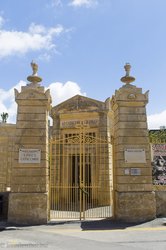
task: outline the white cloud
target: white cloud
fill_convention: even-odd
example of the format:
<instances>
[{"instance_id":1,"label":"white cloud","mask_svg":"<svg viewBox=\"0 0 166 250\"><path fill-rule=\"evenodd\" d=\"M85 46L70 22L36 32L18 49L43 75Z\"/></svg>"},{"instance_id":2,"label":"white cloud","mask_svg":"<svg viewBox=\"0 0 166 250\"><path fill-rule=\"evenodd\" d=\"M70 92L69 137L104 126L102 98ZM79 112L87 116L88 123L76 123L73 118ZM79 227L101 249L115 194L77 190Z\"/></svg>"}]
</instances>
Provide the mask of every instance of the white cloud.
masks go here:
<instances>
[{"instance_id":1,"label":"white cloud","mask_svg":"<svg viewBox=\"0 0 166 250\"><path fill-rule=\"evenodd\" d=\"M47 32L45 27L42 25L36 25L35 23L31 23L31 24L28 30L29 30L29 33L33 34L37 33L38 34L43 34Z\"/></svg>"},{"instance_id":2,"label":"white cloud","mask_svg":"<svg viewBox=\"0 0 166 250\"><path fill-rule=\"evenodd\" d=\"M23 86L27 83L23 81L20 81L18 84L11 88L12 89L6 90L0 89L0 97L1 95L0 102L0 114L4 113L2 112L7 112L9 115L8 122L11 123L15 123L16 119L17 106L15 102L14 92L14 88L18 89L19 91L21 90L21 86Z\"/></svg>"},{"instance_id":3,"label":"white cloud","mask_svg":"<svg viewBox=\"0 0 166 250\"><path fill-rule=\"evenodd\" d=\"M166 126L166 110L162 111L162 112L157 114L153 114L149 116L148 117L148 128L151 129L159 129L161 125L162 126Z\"/></svg>"},{"instance_id":4,"label":"white cloud","mask_svg":"<svg viewBox=\"0 0 166 250\"><path fill-rule=\"evenodd\" d=\"M53 103L51 104L54 106L60 103L73 96L78 94L83 95L87 95L84 93L82 93L80 88L78 84L74 82L69 81L65 83L64 84L59 82L52 83L48 86L48 90L49 88L51 93ZM19 83L10 89L6 91L7 90L0 89L0 97L1 95L0 102L0 114L4 113L2 112L7 112L9 115L7 122L11 123L15 123L16 121L17 105L15 101L14 92L14 88L16 88L20 93L21 87L21 86L25 86L27 82L21 81ZM1 116L0 119L1 121Z\"/></svg>"},{"instance_id":5,"label":"white cloud","mask_svg":"<svg viewBox=\"0 0 166 250\"><path fill-rule=\"evenodd\" d=\"M75 7L87 7L88 8L96 6L98 3L98 1L96 0L73 0L68 4Z\"/></svg>"},{"instance_id":6,"label":"white cloud","mask_svg":"<svg viewBox=\"0 0 166 250\"><path fill-rule=\"evenodd\" d=\"M74 82L69 81L64 84L59 82L58 82L50 84L48 87L50 90L50 91L52 98L52 105L54 106L64 101L73 96L78 94L82 95L86 95L85 93L81 93L81 90L78 84Z\"/></svg>"},{"instance_id":7,"label":"white cloud","mask_svg":"<svg viewBox=\"0 0 166 250\"><path fill-rule=\"evenodd\" d=\"M29 28L27 32L13 30L9 31L2 29L0 31L0 59L13 55L16 55L25 54L32 51L47 51L51 52L51 51L55 50L56 46L54 39L56 37L63 33L65 30L63 26L59 25L55 27L47 28L41 25L37 25L33 23L32 23Z\"/></svg>"}]
</instances>

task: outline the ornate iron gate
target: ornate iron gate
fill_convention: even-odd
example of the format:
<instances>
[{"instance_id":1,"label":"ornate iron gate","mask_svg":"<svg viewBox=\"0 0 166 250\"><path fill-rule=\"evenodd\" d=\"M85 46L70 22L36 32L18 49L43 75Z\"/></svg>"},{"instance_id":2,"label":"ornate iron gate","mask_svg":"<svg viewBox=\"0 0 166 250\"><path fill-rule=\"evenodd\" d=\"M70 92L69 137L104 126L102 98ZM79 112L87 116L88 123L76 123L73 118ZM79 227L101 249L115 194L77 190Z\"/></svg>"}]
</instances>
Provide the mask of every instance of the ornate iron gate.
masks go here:
<instances>
[{"instance_id":1,"label":"ornate iron gate","mask_svg":"<svg viewBox=\"0 0 166 250\"><path fill-rule=\"evenodd\" d=\"M95 132L89 132L84 126L80 126L72 133L63 134L62 138L50 141L50 219L74 219L99 218L112 217L113 204L112 191L113 187L112 182L112 147L110 138L97 137Z\"/></svg>"}]
</instances>

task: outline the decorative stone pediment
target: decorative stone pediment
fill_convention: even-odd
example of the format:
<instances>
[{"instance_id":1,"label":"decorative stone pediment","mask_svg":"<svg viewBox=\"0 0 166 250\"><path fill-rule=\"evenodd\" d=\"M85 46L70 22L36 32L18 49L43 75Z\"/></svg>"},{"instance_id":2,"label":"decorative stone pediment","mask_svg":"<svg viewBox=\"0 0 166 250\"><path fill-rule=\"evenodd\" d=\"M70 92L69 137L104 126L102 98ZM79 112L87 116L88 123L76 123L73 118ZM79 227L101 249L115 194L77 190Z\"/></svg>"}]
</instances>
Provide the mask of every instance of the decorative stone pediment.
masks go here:
<instances>
[{"instance_id":1,"label":"decorative stone pediment","mask_svg":"<svg viewBox=\"0 0 166 250\"><path fill-rule=\"evenodd\" d=\"M125 83L120 89L115 91L115 95L112 96L111 105L112 107L116 105L115 104L128 102L132 103L136 103L142 102L145 106L148 102L148 95L149 91L148 90L145 94L143 93L142 92L142 88L139 88L134 85L130 84L135 81L135 78L132 76L130 76L130 72L131 66L129 63L125 63L127 64L124 66L126 73L127 74L123 77L121 79L122 82Z\"/></svg>"},{"instance_id":2,"label":"decorative stone pediment","mask_svg":"<svg viewBox=\"0 0 166 250\"><path fill-rule=\"evenodd\" d=\"M19 93L17 89L14 89L15 93L15 98L17 102L20 100L30 100L28 99L35 100L43 100L47 99L46 100L50 99L50 104L51 102L50 90L48 90L45 92L43 87L37 88L28 88L24 87L20 93Z\"/></svg>"},{"instance_id":3,"label":"decorative stone pediment","mask_svg":"<svg viewBox=\"0 0 166 250\"><path fill-rule=\"evenodd\" d=\"M104 102L98 101L94 99L88 98L84 96L78 95L77 95L73 97L52 108L51 115L52 116L54 116L55 113L63 113L70 112L81 111L85 112L90 111L101 111L106 109L105 104Z\"/></svg>"},{"instance_id":4,"label":"decorative stone pediment","mask_svg":"<svg viewBox=\"0 0 166 250\"><path fill-rule=\"evenodd\" d=\"M148 102L148 95L149 91L145 92L147 93L142 93L142 88L139 88L133 85L129 84L128 84L126 85L125 85L118 90L115 91L115 95L113 96L112 97L112 104L113 106L115 102L122 102L126 101L135 102L144 102L146 105Z\"/></svg>"}]
</instances>

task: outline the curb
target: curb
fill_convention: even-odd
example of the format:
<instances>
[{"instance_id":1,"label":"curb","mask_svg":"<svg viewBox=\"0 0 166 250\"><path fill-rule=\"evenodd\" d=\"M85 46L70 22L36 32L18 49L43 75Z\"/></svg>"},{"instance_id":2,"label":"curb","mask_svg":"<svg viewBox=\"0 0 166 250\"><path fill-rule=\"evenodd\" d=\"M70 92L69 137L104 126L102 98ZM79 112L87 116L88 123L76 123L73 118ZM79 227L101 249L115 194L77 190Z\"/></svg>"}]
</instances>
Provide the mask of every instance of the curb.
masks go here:
<instances>
[{"instance_id":1,"label":"curb","mask_svg":"<svg viewBox=\"0 0 166 250\"><path fill-rule=\"evenodd\" d=\"M20 228L14 227L10 227L4 226L0 226L0 231L9 230L18 230Z\"/></svg>"}]
</instances>

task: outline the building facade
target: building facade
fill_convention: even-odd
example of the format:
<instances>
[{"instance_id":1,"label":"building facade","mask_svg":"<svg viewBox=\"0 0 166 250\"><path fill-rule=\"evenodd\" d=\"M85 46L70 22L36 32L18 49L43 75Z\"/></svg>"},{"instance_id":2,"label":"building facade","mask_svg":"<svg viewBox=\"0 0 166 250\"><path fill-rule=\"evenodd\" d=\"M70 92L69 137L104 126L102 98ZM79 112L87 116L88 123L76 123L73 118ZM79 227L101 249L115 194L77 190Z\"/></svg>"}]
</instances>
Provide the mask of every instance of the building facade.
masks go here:
<instances>
[{"instance_id":1,"label":"building facade","mask_svg":"<svg viewBox=\"0 0 166 250\"><path fill-rule=\"evenodd\" d=\"M146 107L148 100L148 92L142 94L142 89L131 84L135 79L130 74L130 64L125 65L126 75L121 79L124 84L112 97L103 102L86 97L77 95L54 107L51 107L51 97L48 89L46 92L40 84L42 79L37 75L38 64L32 63L33 74L27 78L29 83L21 89L20 93L15 89L15 98L18 105L16 125L1 123L0 128L1 159L0 164L0 194L2 198L8 197L8 221L13 223L32 224L39 224L46 223L52 219L59 219L113 218L131 221L141 221L152 219L156 216L156 200L152 182L151 156L147 124ZM53 120L53 126L48 126L49 113Z\"/></svg>"}]
</instances>

